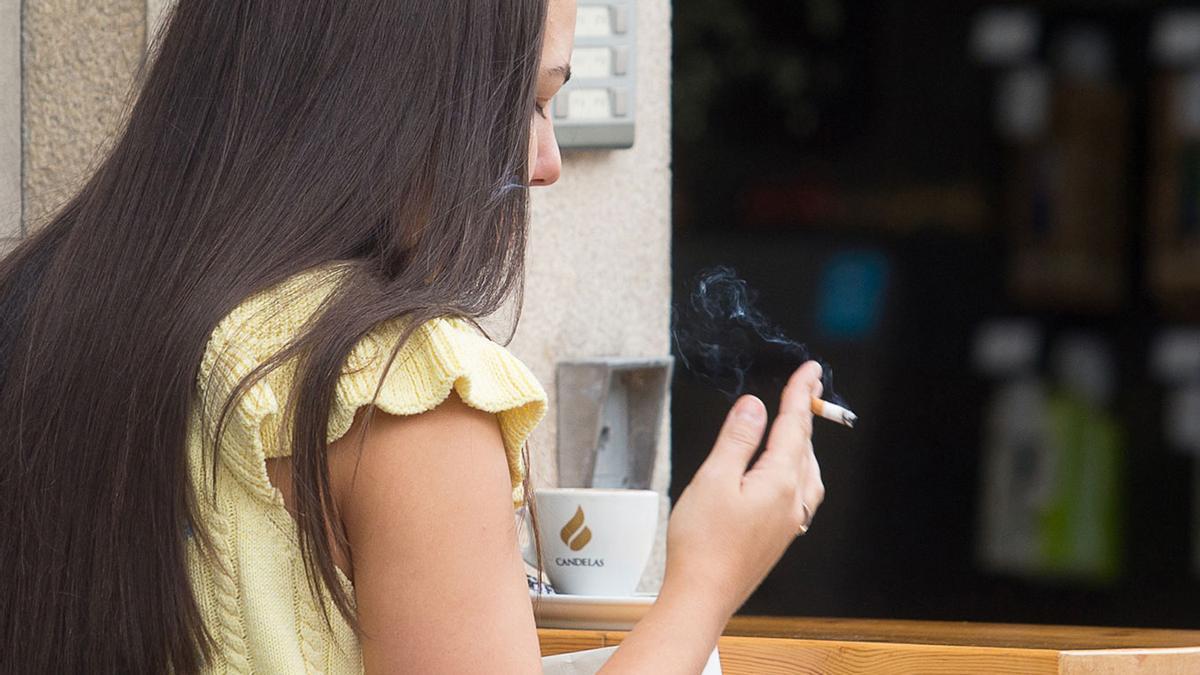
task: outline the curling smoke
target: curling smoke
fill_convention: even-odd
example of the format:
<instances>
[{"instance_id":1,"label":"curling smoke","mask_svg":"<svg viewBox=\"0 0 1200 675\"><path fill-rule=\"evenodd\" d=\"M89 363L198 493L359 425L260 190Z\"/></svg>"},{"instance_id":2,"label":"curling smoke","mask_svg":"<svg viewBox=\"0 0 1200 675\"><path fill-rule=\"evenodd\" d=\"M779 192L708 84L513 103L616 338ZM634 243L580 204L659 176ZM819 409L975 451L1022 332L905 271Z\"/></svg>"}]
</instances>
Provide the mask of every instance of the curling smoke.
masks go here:
<instances>
[{"instance_id":1,"label":"curling smoke","mask_svg":"<svg viewBox=\"0 0 1200 675\"><path fill-rule=\"evenodd\" d=\"M758 295L731 268L721 266L702 271L697 277L686 301L677 305L673 317L672 333L678 355L686 368L700 379L722 392L732 400L748 391L749 383L755 379L755 366L764 362L783 365L789 373L803 363L815 358L805 345L789 338L753 305ZM824 399L841 405L845 402L833 391L832 368L818 358L823 368Z\"/></svg>"}]
</instances>

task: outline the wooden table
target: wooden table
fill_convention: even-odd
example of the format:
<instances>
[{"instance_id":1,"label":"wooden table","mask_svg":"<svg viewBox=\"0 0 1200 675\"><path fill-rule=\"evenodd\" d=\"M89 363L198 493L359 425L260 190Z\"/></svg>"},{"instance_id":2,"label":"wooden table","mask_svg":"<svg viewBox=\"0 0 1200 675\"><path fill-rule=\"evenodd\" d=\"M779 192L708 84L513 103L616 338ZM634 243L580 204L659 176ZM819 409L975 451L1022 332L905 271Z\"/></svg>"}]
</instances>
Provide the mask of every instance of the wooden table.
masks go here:
<instances>
[{"instance_id":1,"label":"wooden table","mask_svg":"<svg viewBox=\"0 0 1200 675\"><path fill-rule=\"evenodd\" d=\"M895 673L1082 674L1148 673L1178 675L1200 675L1200 630L1140 629L945 622L738 616L731 620L719 644L723 671L728 675L770 675L786 673L817 673L833 675L856 673ZM619 631L538 629L543 655L618 645L626 633Z\"/></svg>"}]
</instances>

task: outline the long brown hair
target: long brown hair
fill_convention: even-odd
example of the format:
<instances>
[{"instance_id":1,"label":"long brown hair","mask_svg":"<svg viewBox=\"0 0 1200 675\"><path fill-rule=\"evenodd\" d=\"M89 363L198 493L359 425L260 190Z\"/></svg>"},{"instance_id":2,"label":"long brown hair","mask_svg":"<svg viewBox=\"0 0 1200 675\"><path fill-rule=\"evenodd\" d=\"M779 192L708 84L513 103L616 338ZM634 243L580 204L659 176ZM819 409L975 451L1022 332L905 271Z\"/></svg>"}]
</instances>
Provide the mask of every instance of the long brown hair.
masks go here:
<instances>
[{"instance_id":1,"label":"long brown hair","mask_svg":"<svg viewBox=\"0 0 1200 675\"><path fill-rule=\"evenodd\" d=\"M380 322L407 315L410 327L437 316L481 317L513 297L519 309L527 226L527 155L546 0L182 0L160 33L118 137L96 171L51 220L0 262L0 609L0 672L193 672L212 652L185 569L187 532L202 532L187 474L184 438L201 357L213 327L242 300L298 273L332 261L349 261L349 268L318 319L265 367L297 358L292 454L298 528L310 583L353 622L352 603L337 583L326 522L345 546L331 500L325 438L335 381L352 346Z\"/></svg>"}]
</instances>

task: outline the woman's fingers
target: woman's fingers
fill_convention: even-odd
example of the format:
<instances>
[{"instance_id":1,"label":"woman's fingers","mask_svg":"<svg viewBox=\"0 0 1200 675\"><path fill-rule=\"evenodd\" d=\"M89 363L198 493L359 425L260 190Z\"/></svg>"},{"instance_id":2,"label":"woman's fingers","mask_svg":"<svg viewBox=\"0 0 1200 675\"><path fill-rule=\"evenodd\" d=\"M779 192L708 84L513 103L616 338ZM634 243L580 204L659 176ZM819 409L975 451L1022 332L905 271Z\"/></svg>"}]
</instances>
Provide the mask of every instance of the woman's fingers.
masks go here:
<instances>
[{"instance_id":1,"label":"woman's fingers","mask_svg":"<svg viewBox=\"0 0 1200 675\"><path fill-rule=\"evenodd\" d=\"M811 451L812 414L811 409L813 396L819 396L822 390L820 382L821 366L811 360L793 374L783 392L779 414L775 421L768 440L766 449L755 465L755 470L764 469L790 471L789 476L798 476Z\"/></svg>"},{"instance_id":2,"label":"woman's fingers","mask_svg":"<svg viewBox=\"0 0 1200 675\"><path fill-rule=\"evenodd\" d=\"M765 406L757 397L747 395L740 398L727 416L712 450L700 471L715 471L729 475L740 480L746 469L748 463L761 442L767 417Z\"/></svg>"}]
</instances>

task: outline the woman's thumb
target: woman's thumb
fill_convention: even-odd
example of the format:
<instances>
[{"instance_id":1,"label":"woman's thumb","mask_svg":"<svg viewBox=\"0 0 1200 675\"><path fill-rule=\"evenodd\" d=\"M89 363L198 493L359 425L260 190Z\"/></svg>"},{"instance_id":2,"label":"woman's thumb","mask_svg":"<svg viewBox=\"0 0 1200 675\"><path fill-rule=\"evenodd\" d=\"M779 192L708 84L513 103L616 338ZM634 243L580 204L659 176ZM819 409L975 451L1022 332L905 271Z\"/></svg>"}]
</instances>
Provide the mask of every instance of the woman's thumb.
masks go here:
<instances>
[{"instance_id":1,"label":"woman's thumb","mask_svg":"<svg viewBox=\"0 0 1200 675\"><path fill-rule=\"evenodd\" d=\"M727 417L710 454L705 463L715 465L719 469L726 471L735 471L739 477L745 472L748 464L758 447L764 434L767 416L765 405L756 396L746 395L739 398Z\"/></svg>"}]
</instances>

